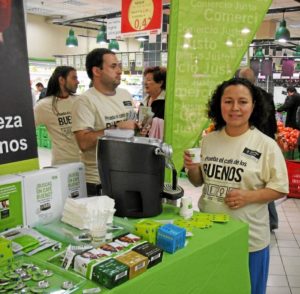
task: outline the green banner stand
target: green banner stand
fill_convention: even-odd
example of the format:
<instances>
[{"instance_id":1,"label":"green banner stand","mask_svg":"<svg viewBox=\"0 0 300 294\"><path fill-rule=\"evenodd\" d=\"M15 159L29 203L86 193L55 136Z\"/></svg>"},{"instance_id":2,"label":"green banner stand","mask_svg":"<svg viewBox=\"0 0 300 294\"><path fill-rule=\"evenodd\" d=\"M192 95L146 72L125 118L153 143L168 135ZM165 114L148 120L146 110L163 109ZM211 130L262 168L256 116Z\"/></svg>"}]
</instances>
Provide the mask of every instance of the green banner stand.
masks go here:
<instances>
[{"instance_id":1,"label":"green banner stand","mask_svg":"<svg viewBox=\"0 0 300 294\"><path fill-rule=\"evenodd\" d=\"M217 85L233 76L256 33L272 1L268 0L213 0L190 0L184 1L172 0L171 7L168 63L165 120L165 141L173 147L173 157L176 168L180 170L183 165L183 150L196 146L204 128L207 126L207 102Z\"/></svg>"}]
</instances>

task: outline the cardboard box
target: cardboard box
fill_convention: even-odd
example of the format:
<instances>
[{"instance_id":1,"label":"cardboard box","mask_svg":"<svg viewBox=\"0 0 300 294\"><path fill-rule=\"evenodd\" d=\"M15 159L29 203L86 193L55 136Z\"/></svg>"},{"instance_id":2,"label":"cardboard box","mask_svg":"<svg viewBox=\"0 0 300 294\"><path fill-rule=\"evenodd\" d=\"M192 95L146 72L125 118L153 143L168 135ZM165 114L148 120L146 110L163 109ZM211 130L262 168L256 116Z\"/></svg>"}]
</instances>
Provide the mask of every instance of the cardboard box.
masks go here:
<instances>
[{"instance_id":1,"label":"cardboard box","mask_svg":"<svg viewBox=\"0 0 300 294\"><path fill-rule=\"evenodd\" d=\"M7 175L3 176L0 176L0 232L19 225L23 225L23 215L22 192L22 178L18 176L14 175Z\"/></svg>"},{"instance_id":2,"label":"cardboard box","mask_svg":"<svg viewBox=\"0 0 300 294\"><path fill-rule=\"evenodd\" d=\"M128 280L128 275L129 271L128 266L112 258L110 258L96 264L92 269L92 280L100 284L109 289L113 289L112 288L125 282Z\"/></svg>"},{"instance_id":3,"label":"cardboard box","mask_svg":"<svg viewBox=\"0 0 300 294\"><path fill-rule=\"evenodd\" d=\"M148 264L147 268L150 268L155 265L161 262L162 260L163 255L163 251L158 247L148 242L146 242L144 243L139 245L133 248L132 250L148 258Z\"/></svg>"},{"instance_id":4,"label":"cardboard box","mask_svg":"<svg viewBox=\"0 0 300 294\"><path fill-rule=\"evenodd\" d=\"M111 252L106 251L99 248L95 249L96 248L89 250L80 254L75 256L74 263L74 270L79 273L85 277L90 279L90 268L96 262L92 262L97 260L102 259L111 255Z\"/></svg>"},{"instance_id":5,"label":"cardboard box","mask_svg":"<svg viewBox=\"0 0 300 294\"><path fill-rule=\"evenodd\" d=\"M61 183L61 188L63 200L63 203L67 197L75 199L87 197L87 193L85 173L85 169L84 164L80 162L70 163L52 166L59 171Z\"/></svg>"},{"instance_id":6,"label":"cardboard box","mask_svg":"<svg viewBox=\"0 0 300 294\"><path fill-rule=\"evenodd\" d=\"M131 251L127 252L122 255L115 257L115 259L128 266L129 268L129 279L131 279L141 274L146 271L148 263L148 258L134 251Z\"/></svg>"},{"instance_id":7,"label":"cardboard box","mask_svg":"<svg viewBox=\"0 0 300 294\"><path fill-rule=\"evenodd\" d=\"M58 170L54 169L44 169L22 173L18 174L22 177L23 185L23 212L24 224L34 227L39 224L47 224L61 217L63 207L62 200L60 179Z\"/></svg>"}]
</instances>

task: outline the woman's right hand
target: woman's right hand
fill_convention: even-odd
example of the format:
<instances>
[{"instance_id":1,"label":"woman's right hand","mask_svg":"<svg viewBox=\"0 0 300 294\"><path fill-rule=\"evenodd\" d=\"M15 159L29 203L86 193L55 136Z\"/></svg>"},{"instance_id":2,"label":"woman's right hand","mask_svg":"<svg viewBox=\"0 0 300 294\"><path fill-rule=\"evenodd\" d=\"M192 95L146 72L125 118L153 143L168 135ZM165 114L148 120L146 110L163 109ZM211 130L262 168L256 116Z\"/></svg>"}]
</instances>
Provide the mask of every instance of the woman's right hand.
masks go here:
<instances>
[{"instance_id":1,"label":"woman's right hand","mask_svg":"<svg viewBox=\"0 0 300 294\"><path fill-rule=\"evenodd\" d=\"M202 174L199 163L193 163L192 158L188 150L185 150L184 153L184 167L188 170L187 173L189 181L195 186L195 187L200 186L203 184L203 179Z\"/></svg>"},{"instance_id":2,"label":"woman's right hand","mask_svg":"<svg viewBox=\"0 0 300 294\"><path fill-rule=\"evenodd\" d=\"M192 158L188 150L185 150L184 153L184 167L189 170L198 169L199 169L199 163L193 163Z\"/></svg>"}]
</instances>

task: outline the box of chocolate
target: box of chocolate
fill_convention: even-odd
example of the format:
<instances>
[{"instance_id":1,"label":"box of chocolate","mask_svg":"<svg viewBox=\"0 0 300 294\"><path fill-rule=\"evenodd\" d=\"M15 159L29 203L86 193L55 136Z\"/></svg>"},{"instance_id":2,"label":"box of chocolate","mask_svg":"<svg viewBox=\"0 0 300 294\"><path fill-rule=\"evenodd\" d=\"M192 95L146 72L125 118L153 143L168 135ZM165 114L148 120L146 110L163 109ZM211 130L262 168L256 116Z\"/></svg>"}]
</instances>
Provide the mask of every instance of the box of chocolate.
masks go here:
<instances>
[{"instance_id":1,"label":"box of chocolate","mask_svg":"<svg viewBox=\"0 0 300 294\"><path fill-rule=\"evenodd\" d=\"M128 266L129 268L129 279L131 279L141 274L146 271L148 263L148 258L134 251L131 251L127 252L122 255L115 257L115 259Z\"/></svg>"},{"instance_id":2,"label":"box of chocolate","mask_svg":"<svg viewBox=\"0 0 300 294\"><path fill-rule=\"evenodd\" d=\"M142 255L147 257L148 259L148 267L146 268L150 268L155 265L161 262L162 260L163 255L163 251L158 247L148 242L145 242L145 243L138 245L132 249L133 251L137 252Z\"/></svg>"},{"instance_id":3,"label":"box of chocolate","mask_svg":"<svg viewBox=\"0 0 300 294\"><path fill-rule=\"evenodd\" d=\"M92 274L91 278L92 280L109 289L111 289L127 281L129 277L129 270L128 266L123 263L122 263L115 259L111 258L110 258L96 264L92 267Z\"/></svg>"},{"instance_id":4,"label":"box of chocolate","mask_svg":"<svg viewBox=\"0 0 300 294\"><path fill-rule=\"evenodd\" d=\"M134 245L141 242L141 238L140 237L130 233L125 233L127 234L124 234L115 238L114 237L114 242L117 243L126 248L130 248Z\"/></svg>"},{"instance_id":5,"label":"box of chocolate","mask_svg":"<svg viewBox=\"0 0 300 294\"><path fill-rule=\"evenodd\" d=\"M108 251L103 250L99 248L95 249L92 249L84 252L75 256L74 263L74 270L84 276L88 278L89 278L89 274L90 272L89 268L95 263L99 261L96 260L102 259L111 255L112 253Z\"/></svg>"}]
</instances>

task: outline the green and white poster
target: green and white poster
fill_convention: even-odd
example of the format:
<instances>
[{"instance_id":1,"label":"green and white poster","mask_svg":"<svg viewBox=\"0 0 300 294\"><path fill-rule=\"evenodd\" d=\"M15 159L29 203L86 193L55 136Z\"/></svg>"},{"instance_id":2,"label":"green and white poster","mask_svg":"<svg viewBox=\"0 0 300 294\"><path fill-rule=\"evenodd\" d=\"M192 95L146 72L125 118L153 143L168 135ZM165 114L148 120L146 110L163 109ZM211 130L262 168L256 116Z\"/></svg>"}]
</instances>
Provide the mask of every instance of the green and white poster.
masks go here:
<instances>
[{"instance_id":1,"label":"green and white poster","mask_svg":"<svg viewBox=\"0 0 300 294\"><path fill-rule=\"evenodd\" d=\"M0 175L35 169L39 168L37 156L37 148L33 113L32 94L31 96L26 39L24 17L23 1L15 0L0 0L0 106Z\"/></svg>"},{"instance_id":2,"label":"green and white poster","mask_svg":"<svg viewBox=\"0 0 300 294\"><path fill-rule=\"evenodd\" d=\"M263 19L272 1L268 0L188 0L184 1L178 0L172 0L171 5L167 85L165 124L165 141L172 145L174 153L174 162L178 171L183 167L183 150L192 147L197 144L203 130L208 124L206 109L207 102L216 86L223 81L233 77L240 63Z\"/></svg>"}]
</instances>

